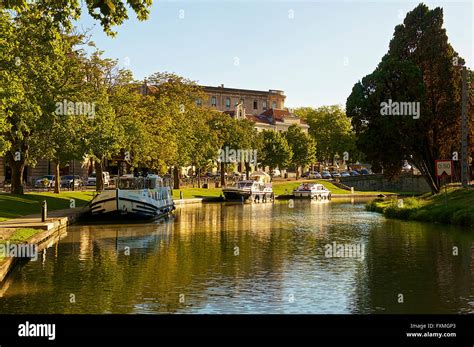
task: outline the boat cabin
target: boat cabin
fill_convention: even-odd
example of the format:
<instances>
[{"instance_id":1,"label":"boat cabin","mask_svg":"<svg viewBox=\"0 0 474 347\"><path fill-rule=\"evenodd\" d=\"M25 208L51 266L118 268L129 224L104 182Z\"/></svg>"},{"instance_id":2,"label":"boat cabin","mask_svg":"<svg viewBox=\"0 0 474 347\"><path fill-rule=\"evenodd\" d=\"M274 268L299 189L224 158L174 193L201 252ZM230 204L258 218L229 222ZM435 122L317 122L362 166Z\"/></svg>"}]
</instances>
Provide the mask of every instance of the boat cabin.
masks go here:
<instances>
[{"instance_id":1,"label":"boat cabin","mask_svg":"<svg viewBox=\"0 0 474 347\"><path fill-rule=\"evenodd\" d=\"M151 189L155 189L163 187L163 179L157 175L149 175L146 177L134 177L130 175L124 175L117 178L116 181L116 188L123 190L132 190Z\"/></svg>"}]
</instances>

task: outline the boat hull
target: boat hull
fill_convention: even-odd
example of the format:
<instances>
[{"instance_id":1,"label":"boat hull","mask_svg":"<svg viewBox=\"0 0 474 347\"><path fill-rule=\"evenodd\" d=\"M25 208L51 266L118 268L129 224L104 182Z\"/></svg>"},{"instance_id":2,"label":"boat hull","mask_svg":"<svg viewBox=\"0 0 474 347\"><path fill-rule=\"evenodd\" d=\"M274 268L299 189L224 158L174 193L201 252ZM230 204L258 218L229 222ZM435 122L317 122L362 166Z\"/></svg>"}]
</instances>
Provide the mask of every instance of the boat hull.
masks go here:
<instances>
[{"instance_id":1,"label":"boat hull","mask_svg":"<svg viewBox=\"0 0 474 347\"><path fill-rule=\"evenodd\" d=\"M228 201L242 201L263 202L270 201L273 197L273 192L269 192L261 191L262 192L249 191L229 189L223 189L224 198Z\"/></svg>"},{"instance_id":2,"label":"boat hull","mask_svg":"<svg viewBox=\"0 0 474 347\"><path fill-rule=\"evenodd\" d=\"M164 217L172 213L175 208L170 192L153 190L127 191L117 189L103 192L93 200L90 206L90 215L97 218L112 219L122 218L127 219L154 219Z\"/></svg>"},{"instance_id":3,"label":"boat hull","mask_svg":"<svg viewBox=\"0 0 474 347\"><path fill-rule=\"evenodd\" d=\"M325 192L309 191L295 191L297 190L293 191L293 196L294 198L311 199L328 200L332 199L330 194Z\"/></svg>"}]
</instances>

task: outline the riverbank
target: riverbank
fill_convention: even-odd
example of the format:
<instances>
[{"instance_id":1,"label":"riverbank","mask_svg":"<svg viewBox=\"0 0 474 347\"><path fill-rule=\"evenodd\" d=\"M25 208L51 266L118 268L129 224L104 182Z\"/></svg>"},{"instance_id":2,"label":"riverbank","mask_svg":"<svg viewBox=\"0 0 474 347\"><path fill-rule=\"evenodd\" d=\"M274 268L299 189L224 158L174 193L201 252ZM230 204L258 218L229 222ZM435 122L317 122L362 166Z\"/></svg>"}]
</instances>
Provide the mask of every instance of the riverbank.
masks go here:
<instances>
[{"instance_id":1,"label":"riverbank","mask_svg":"<svg viewBox=\"0 0 474 347\"><path fill-rule=\"evenodd\" d=\"M300 180L296 181L274 181L272 185L273 187L273 191L276 197L291 197L293 190L303 183L318 183L322 184L330 191L333 196L347 197L351 197L355 195L359 197L373 197L381 194L385 195L398 194L409 194L409 192L392 192L370 191L355 191L352 195L350 190L343 189L337 186L330 181L324 180ZM205 201L215 201L222 196L222 188L181 188L183 189L173 190L173 198L176 200L181 198L181 191L183 194L183 199L194 199L201 198Z\"/></svg>"},{"instance_id":2,"label":"riverbank","mask_svg":"<svg viewBox=\"0 0 474 347\"><path fill-rule=\"evenodd\" d=\"M81 207L86 205L94 196L96 192L90 191L78 191L74 192L70 191L64 191L59 194L55 194L50 192L27 193L22 195L7 193L0 193L0 221L18 217L40 213L42 201L47 200L48 211L54 211L64 209L68 209L70 206L70 199L74 199L76 207Z\"/></svg>"},{"instance_id":3,"label":"riverbank","mask_svg":"<svg viewBox=\"0 0 474 347\"><path fill-rule=\"evenodd\" d=\"M41 215L37 214L10 219L0 222L0 246L4 245L0 254L0 284L20 258L14 257L5 257L4 250L14 244L26 244L35 245L37 252L60 239L62 233L66 226L72 224L85 210L81 207L70 209L72 208L52 211L48 213L48 217L45 222L41 222Z\"/></svg>"},{"instance_id":4,"label":"riverbank","mask_svg":"<svg viewBox=\"0 0 474 347\"><path fill-rule=\"evenodd\" d=\"M389 218L394 218L398 219L450 224L474 227L474 189L449 188L446 195L443 190L443 192L433 195L427 194L417 198L413 197L404 199L402 203L395 199L386 200L376 199L366 204L366 210L382 213Z\"/></svg>"},{"instance_id":5,"label":"riverbank","mask_svg":"<svg viewBox=\"0 0 474 347\"><path fill-rule=\"evenodd\" d=\"M70 199L75 199L75 207L83 207L97 194L93 191L64 191L59 194L55 194L51 192L27 193L23 195L19 195L7 193L0 193L0 222L10 219L38 213L41 211L41 205L42 201L46 200L48 205L48 211L55 211L69 208L70 204ZM273 181L273 189L275 196L279 196L283 197L291 195L294 189L303 183L321 183L329 190L333 196L346 197L352 197L350 190L343 189L337 186L330 181L324 180L300 180L296 181ZM221 188L209 187L211 188L201 188L185 187L185 188L173 190L173 198L176 202L181 204L181 193L184 200L192 200L193 202L206 201L220 201L223 197ZM361 197L365 197L376 196L380 194L389 195L394 193L401 194L409 194L404 192L354 191L354 195Z\"/></svg>"}]
</instances>

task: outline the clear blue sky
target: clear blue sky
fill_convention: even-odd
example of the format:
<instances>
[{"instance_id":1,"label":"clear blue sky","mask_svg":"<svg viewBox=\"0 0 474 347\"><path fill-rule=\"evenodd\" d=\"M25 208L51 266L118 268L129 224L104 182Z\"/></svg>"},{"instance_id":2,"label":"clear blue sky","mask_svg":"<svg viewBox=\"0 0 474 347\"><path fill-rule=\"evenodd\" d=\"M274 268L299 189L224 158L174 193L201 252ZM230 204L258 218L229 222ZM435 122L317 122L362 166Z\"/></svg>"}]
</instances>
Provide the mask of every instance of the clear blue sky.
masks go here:
<instances>
[{"instance_id":1,"label":"clear blue sky","mask_svg":"<svg viewBox=\"0 0 474 347\"><path fill-rule=\"evenodd\" d=\"M405 14L417 5L417 1L322 1L206 0L190 0L158 1L154 0L149 21L141 22L137 21L134 13L130 12L130 19L120 27L116 28L118 35L113 39L102 33L101 26L84 13L79 23L83 28L92 28L92 38L107 57L117 59L133 71L135 78L141 79L157 71L173 72L196 81L201 84L259 90L280 89L287 95L286 106L290 107L344 104L354 84L365 75L372 72L388 49L388 45L396 25L402 22ZM444 23L451 45L466 59L468 67L473 68L474 5L472 1L424 1L431 8L439 6L444 8Z\"/></svg>"}]
</instances>

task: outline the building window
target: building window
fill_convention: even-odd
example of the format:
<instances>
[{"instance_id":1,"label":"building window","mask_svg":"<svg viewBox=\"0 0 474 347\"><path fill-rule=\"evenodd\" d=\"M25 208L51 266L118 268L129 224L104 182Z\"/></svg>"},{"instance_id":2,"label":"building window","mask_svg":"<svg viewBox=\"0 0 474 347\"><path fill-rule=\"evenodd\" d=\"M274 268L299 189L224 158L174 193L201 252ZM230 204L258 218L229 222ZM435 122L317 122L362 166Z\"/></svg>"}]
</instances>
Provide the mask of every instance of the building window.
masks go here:
<instances>
[{"instance_id":1,"label":"building window","mask_svg":"<svg viewBox=\"0 0 474 347\"><path fill-rule=\"evenodd\" d=\"M211 106L217 106L217 100L216 96L212 96L211 99Z\"/></svg>"},{"instance_id":2,"label":"building window","mask_svg":"<svg viewBox=\"0 0 474 347\"><path fill-rule=\"evenodd\" d=\"M276 101L273 101L272 104L272 108L275 109L276 109L277 106Z\"/></svg>"},{"instance_id":3,"label":"building window","mask_svg":"<svg viewBox=\"0 0 474 347\"><path fill-rule=\"evenodd\" d=\"M198 106L202 106L202 99L200 98L199 97L196 101L196 105Z\"/></svg>"},{"instance_id":4,"label":"building window","mask_svg":"<svg viewBox=\"0 0 474 347\"><path fill-rule=\"evenodd\" d=\"M267 101L263 101L263 110L267 110Z\"/></svg>"},{"instance_id":5,"label":"building window","mask_svg":"<svg viewBox=\"0 0 474 347\"><path fill-rule=\"evenodd\" d=\"M231 104L231 99L230 98L226 98L226 107L229 108L230 108Z\"/></svg>"},{"instance_id":6,"label":"building window","mask_svg":"<svg viewBox=\"0 0 474 347\"><path fill-rule=\"evenodd\" d=\"M253 103L253 109L256 110L258 109L258 104L257 100L254 100Z\"/></svg>"}]
</instances>

